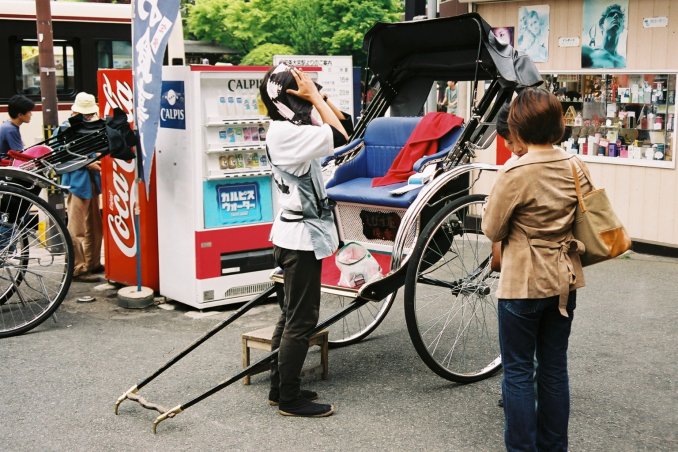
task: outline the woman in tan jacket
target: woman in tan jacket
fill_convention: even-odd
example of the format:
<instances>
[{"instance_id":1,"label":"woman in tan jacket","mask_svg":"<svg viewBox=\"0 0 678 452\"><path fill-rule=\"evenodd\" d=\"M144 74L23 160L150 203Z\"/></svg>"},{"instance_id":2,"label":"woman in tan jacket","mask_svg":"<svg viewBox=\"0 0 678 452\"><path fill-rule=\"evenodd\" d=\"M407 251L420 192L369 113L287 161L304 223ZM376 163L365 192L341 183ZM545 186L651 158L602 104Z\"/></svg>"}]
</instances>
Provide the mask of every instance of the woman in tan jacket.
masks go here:
<instances>
[{"instance_id":1,"label":"woman in tan jacket","mask_svg":"<svg viewBox=\"0 0 678 452\"><path fill-rule=\"evenodd\" d=\"M483 219L483 231L491 241L502 241L502 267L497 294L498 300L499 336L504 374L502 393L505 415L505 441L507 450L523 450L566 451L569 413L569 386L567 368L567 347L576 301L576 289L585 285L579 254L584 246L572 237L572 228L577 200L570 162L572 156L554 145L560 141L564 128L561 104L554 95L536 87L522 90L512 103L508 122L511 136L529 151L519 159L506 164L500 171L487 203ZM581 172L584 163L577 161L583 193L592 188ZM534 388L535 370L534 359L536 355L537 394Z\"/></svg>"}]
</instances>

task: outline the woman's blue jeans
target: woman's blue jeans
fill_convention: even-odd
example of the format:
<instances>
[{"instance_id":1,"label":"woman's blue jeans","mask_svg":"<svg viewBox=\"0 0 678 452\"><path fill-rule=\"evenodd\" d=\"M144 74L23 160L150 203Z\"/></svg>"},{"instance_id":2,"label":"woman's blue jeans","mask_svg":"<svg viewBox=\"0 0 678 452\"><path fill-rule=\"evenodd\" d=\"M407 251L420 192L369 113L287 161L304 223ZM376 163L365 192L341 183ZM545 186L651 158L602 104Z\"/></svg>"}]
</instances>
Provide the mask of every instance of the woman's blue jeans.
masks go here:
<instances>
[{"instance_id":1,"label":"woman's blue jeans","mask_svg":"<svg viewBox=\"0 0 678 452\"><path fill-rule=\"evenodd\" d=\"M562 316L558 309L558 296L541 299L498 299L499 336L504 376L502 384L502 393L505 416L505 443L508 451L567 451L568 445L567 437L570 403L567 358L568 341L576 302L576 291L571 291L568 298L567 310L569 317ZM534 381L536 375L537 383L536 396ZM535 356L537 365L535 373Z\"/></svg>"}]
</instances>

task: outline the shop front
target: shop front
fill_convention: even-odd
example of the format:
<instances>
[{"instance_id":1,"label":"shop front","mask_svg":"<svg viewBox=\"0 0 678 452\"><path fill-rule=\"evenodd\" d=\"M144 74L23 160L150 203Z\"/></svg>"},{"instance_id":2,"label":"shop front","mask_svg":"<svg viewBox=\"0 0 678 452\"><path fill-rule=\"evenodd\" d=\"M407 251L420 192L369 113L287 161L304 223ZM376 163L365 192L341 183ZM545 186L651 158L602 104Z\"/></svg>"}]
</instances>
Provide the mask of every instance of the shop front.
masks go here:
<instances>
[{"instance_id":1,"label":"shop front","mask_svg":"<svg viewBox=\"0 0 678 452\"><path fill-rule=\"evenodd\" d=\"M672 50L672 38L678 31L678 3L656 0L560 0L487 2L459 0L458 4L467 4L495 28L495 35L511 40L514 47L530 55L544 77L545 87L558 96L562 103L567 127L562 146L587 162L597 185L606 188L616 210L633 239L635 250L647 249L672 254L678 250L678 172L676 166L675 110L677 65ZM481 161L495 163L497 151L494 146L478 156Z\"/></svg>"}]
</instances>

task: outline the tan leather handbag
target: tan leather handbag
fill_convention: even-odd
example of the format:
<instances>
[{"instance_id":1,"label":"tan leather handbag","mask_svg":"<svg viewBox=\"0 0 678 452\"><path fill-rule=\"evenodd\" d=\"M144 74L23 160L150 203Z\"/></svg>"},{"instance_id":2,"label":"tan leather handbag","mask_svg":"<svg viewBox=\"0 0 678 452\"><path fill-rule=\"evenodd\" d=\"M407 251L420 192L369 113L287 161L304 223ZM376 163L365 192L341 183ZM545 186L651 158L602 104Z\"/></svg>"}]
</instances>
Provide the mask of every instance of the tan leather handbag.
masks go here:
<instances>
[{"instance_id":1,"label":"tan leather handbag","mask_svg":"<svg viewBox=\"0 0 678 452\"><path fill-rule=\"evenodd\" d=\"M501 242L492 242L491 256L490 267L492 271L499 272L501 271Z\"/></svg>"},{"instance_id":2,"label":"tan leather handbag","mask_svg":"<svg viewBox=\"0 0 678 452\"><path fill-rule=\"evenodd\" d=\"M584 243L585 250L581 257L582 266L590 265L616 257L630 249L632 244L627 232L616 215L606 194L605 189L594 189L586 194L582 195L580 183L576 168L580 164L573 162L574 158L570 158L570 164L572 169L578 201L573 228L573 234L576 239ZM582 171L592 186L594 185L586 168L582 166Z\"/></svg>"}]
</instances>

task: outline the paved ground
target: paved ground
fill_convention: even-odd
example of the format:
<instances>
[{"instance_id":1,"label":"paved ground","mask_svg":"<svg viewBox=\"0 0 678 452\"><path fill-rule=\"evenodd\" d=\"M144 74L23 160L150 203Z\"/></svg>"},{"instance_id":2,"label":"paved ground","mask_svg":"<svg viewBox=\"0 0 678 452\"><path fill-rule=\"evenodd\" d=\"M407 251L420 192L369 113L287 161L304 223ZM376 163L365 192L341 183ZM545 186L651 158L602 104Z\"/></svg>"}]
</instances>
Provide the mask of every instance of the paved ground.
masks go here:
<instances>
[{"instance_id":1,"label":"paved ground","mask_svg":"<svg viewBox=\"0 0 678 452\"><path fill-rule=\"evenodd\" d=\"M75 297L92 293L93 284L76 284L58 312L58 324L49 321L25 336L0 340L0 377L4 390L0 402L0 449L9 451L172 450L412 450L479 451L502 450L503 411L496 406L501 375L468 386L450 383L434 375L417 356L407 334L400 296L384 322L368 339L354 346L330 351L330 378L325 382L311 375L304 385L320 392L322 400L337 404L337 414L325 419L298 419L279 416L266 402L267 376L254 376L251 387L237 383L161 424L157 435L151 434L151 423L157 414L126 401L116 417L112 406L117 397L229 314L227 310L204 318L180 306L170 311L154 307L139 311L117 307L116 300L97 293L94 303L77 303ZM678 260L635 255L586 269L588 287L580 291L570 350L572 398L571 451L678 450L678 276ZM186 401L239 370L241 333L273 323L278 308L273 303L251 311L142 391L148 399L170 407ZM310 352L309 360L318 360L317 351Z\"/></svg>"}]
</instances>

